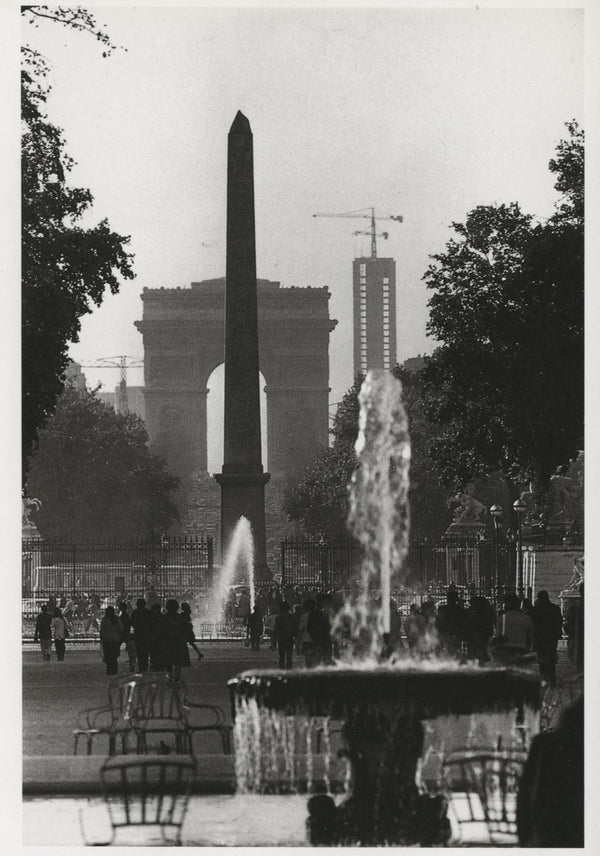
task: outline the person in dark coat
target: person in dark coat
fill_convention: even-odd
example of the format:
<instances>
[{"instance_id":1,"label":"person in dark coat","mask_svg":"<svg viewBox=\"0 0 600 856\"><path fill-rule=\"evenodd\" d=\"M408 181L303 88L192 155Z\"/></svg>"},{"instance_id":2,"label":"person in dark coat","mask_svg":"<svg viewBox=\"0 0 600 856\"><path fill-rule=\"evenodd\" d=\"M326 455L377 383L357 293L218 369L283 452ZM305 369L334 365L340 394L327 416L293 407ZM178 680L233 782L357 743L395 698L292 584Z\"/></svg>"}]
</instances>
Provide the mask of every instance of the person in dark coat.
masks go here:
<instances>
[{"instance_id":1,"label":"person in dark coat","mask_svg":"<svg viewBox=\"0 0 600 856\"><path fill-rule=\"evenodd\" d=\"M494 634L496 617L495 611L487 599L482 596L475 596L471 598L469 608L466 613L465 620L466 629L465 634L467 645L467 658L477 660L479 665L483 665L489 658L487 651L489 641Z\"/></svg>"},{"instance_id":2,"label":"person in dark coat","mask_svg":"<svg viewBox=\"0 0 600 856\"><path fill-rule=\"evenodd\" d=\"M262 636L264 628L263 615L257 603L248 618L248 629L250 641L250 646L251 650L256 651L260 650L260 640Z\"/></svg>"},{"instance_id":3,"label":"person in dark coat","mask_svg":"<svg viewBox=\"0 0 600 856\"><path fill-rule=\"evenodd\" d=\"M274 641L278 648L279 660L279 668L284 669L292 669L293 657L294 640L298 633L298 625L295 617L290 611L290 604L286 601L282 601L280 605L279 612L275 620L273 632Z\"/></svg>"},{"instance_id":4,"label":"person in dark coat","mask_svg":"<svg viewBox=\"0 0 600 856\"><path fill-rule=\"evenodd\" d=\"M116 614L113 606L109 606L105 608L105 613L100 624L100 638L103 654L103 659L106 665L106 675L113 675L118 673L118 658L120 654L120 648L123 635L123 628L121 623Z\"/></svg>"},{"instance_id":5,"label":"person in dark coat","mask_svg":"<svg viewBox=\"0 0 600 856\"><path fill-rule=\"evenodd\" d=\"M447 593L447 602L439 608L436 622L436 626L443 649L451 657L458 656L465 633L465 612L456 589L449 586Z\"/></svg>"},{"instance_id":6,"label":"person in dark coat","mask_svg":"<svg viewBox=\"0 0 600 856\"><path fill-rule=\"evenodd\" d=\"M128 657L129 665L129 671L132 673L136 672L137 666L137 660L136 647L132 629L131 621L127 607L127 601L121 601L119 604L119 616L123 629L123 639Z\"/></svg>"},{"instance_id":7,"label":"person in dark coat","mask_svg":"<svg viewBox=\"0 0 600 856\"><path fill-rule=\"evenodd\" d=\"M531 616L534 626L534 649L538 655L540 666L541 678L554 685L556 678L557 646L562 634L562 614L559 606L551 602L547 591L542 590L538 592Z\"/></svg>"},{"instance_id":8,"label":"person in dark coat","mask_svg":"<svg viewBox=\"0 0 600 856\"><path fill-rule=\"evenodd\" d=\"M151 635L150 648L150 671L162 671L165 667L164 659L163 630L163 614L159 603L154 603L149 610L150 616L150 631Z\"/></svg>"},{"instance_id":9,"label":"person in dark coat","mask_svg":"<svg viewBox=\"0 0 600 856\"><path fill-rule=\"evenodd\" d=\"M196 644L196 639L193 627L193 621L191 611L191 607L189 603L185 601L181 603L181 615L190 627L191 629L190 637L187 644L194 649L197 654L199 660L203 659L204 656Z\"/></svg>"},{"instance_id":10,"label":"person in dark coat","mask_svg":"<svg viewBox=\"0 0 600 856\"><path fill-rule=\"evenodd\" d=\"M49 613L47 604L41 605L41 610L36 619L36 623L33 641L40 643L42 657L44 661L51 661L52 637L51 625L52 617Z\"/></svg>"},{"instance_id":11,"label":"person in dark coat","mask_svg":"<svg viewBox=\"0 0 600 856\"><path fill-rule=\"evenodd\" d=\"M181 667L190 667L190 660L188 646L188 642L194 642L195 638L192 626L179 611L179 603L174 599L168 599L165 605L166 613L162 616L161 639L161 652L160 659L162 664L174 682L179 682L181 675Z\"/></svg>"},{"instance_id":12,"label":"person in dark coat","mask_svg":"<svg viewBox=\"0 0 600 856\"><path fill-rule=\"evenodd\" d=\"M519 786L517 802L517 825L519 842L522 847L582 848L584 844L584 709L582 696L574 704L565 709L557 729L534 735Z\"/></svg>"},{"instance_id":13,"label":"person in dark coat","mask_svg":"<svg viewBox=\"0 0 600 856\"><path fill-rule=\"evenodd\" d=\"M144 598L138 598L136 602L136 608L132 613L130 621L136 649L137 662L139 671L143 673L148 671L148 664L153 635L154 620L150 610L146 608L146 602Z\"/></svg>"}]
</instances>

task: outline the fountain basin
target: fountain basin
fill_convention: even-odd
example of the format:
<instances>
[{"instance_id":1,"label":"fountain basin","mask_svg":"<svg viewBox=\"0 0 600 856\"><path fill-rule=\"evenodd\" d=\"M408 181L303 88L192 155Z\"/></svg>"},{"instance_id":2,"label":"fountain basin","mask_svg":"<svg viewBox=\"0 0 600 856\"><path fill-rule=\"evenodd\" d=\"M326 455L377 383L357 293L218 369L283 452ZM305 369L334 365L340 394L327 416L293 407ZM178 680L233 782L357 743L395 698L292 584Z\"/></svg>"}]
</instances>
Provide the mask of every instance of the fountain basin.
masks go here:
<instances>
[{"instance_id":1,"label":"fountain basin","mask_svg":"<svg viewBox=\"0 0 600 856\"><path fill-rule=\"evenodd\" d=\"M528 670L508 667L437 667L415 666L380 666L369 669L359 668L334 668L286 670L255 670L243 672L228 682L235 716L237 703L241 699L254 700L260 708L277 711L290 715L326 716L343 720L349 712L374 706L386 709L392 708L399 713L405 711L420 719L432 719L442 715L508 711L525 706L537 711L540 704L540 681L538 675Z\"/></svg>"},{"instance_id":2,"label":"fountain basin","mask_svg":"<svg viewBox=\"0 0 600 856\"><path fill-rule=\"evenodd\" d=\"M327 667L319 669L247 671L229 681L235 725L238 785L240 792L269 792L267 781L276 769L288 770L294 776L292 757L298 739L292 723L305 722L308 741L312 725L321 718L326 722L332 719L343 721L344 754L349 763L348 798L338 807L322 786L316 788L317 793L309 800L308 835L312 844L379 845L392 844L433 846L447 842L450 832L444 795L427 793L418 777L425 743L424 722L448 716L506 714L508 720L535 722L540 703L540 676L528 670L503 666L481 667L407 662L369 667Z\"/></svg>"}]
</instances>

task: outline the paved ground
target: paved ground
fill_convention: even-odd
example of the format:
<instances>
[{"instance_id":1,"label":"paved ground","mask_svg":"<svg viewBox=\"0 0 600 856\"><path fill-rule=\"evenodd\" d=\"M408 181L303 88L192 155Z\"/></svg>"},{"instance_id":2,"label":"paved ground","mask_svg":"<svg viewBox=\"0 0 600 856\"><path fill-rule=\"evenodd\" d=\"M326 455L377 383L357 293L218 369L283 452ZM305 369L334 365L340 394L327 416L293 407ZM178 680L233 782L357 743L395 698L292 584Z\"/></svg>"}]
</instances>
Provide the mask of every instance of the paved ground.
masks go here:
<instances>
[{"instance_id":1,"label":"paved ground","mask_svg":"<svg viewBox=\"0 0 600 856\"><path fill-rule=\"evenodd\" d=\"M78 710L106 705L106 691L109 680L97 646L68 644L65 662L57 662L54 657L50 662L43 662L38 646L28 645L24 647L23 660L23 755L68 755L73 753L73 730L76 726ZM227 680L243 670L257 667L266 668L278 666L276 653L265 647L260 652L251 652L240 643L214 642L201 645L205 658L199 662L192 651L192 666L182 672L191 698L197 701L218 704L229 714L229 700ZM122 655L119 662L119 674L128 673L127 660ZM98 740L98 751L102 752L104 748Z\"/></svg>"}]
</instances>

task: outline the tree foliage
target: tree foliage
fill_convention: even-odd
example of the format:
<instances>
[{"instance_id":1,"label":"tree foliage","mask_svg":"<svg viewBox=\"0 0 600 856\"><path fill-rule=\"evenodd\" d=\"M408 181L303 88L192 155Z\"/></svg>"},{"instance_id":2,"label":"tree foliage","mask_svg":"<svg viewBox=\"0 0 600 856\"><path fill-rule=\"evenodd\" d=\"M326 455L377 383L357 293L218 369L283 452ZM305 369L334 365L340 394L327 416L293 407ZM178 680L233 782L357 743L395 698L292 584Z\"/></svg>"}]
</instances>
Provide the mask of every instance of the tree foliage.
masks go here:
<instances>
[{"instance_id":1,"label":"tree foliage","mask_svg":"<svg viewBox=\"0 0 600 856\"><path fill-rule=\"evenodd\" d=\"M165 532L178 517L170 497L179 482L167 470L164 460L149 451L147 445L148 436L142 420L132 414L118 415L112 407L104 404L91 392L68 383L60 396L54 413L40 431L38 447L32 458L27 484L28 494L41 501L41 508L33 515L42 538L75 541L92 539L126 541Z\"/></svg>"},{"instance_id":2,"label":"tree foliage","mask_svg":"<svg viewBox=\"0 0 600 856\"><path fill-rule=\"evenodd\" d=\"M38 431L50 415L64 384L63 374L68 363L68 345L78 341L81 318L101 304L107 290L114 294L119 290L120 278L133 279L132 256L125 250L130 239L112 231L105 219L92 228L83 228L80 221L92 206L93 198L88 189L68 186L67 178L75 163L67 153L63 132L49 121L45 109L50 89L44 81L49 67L40 54L25 45L23 50L22 87L22 435L24 471L35 445ZM105 33L96 26L93 17L84 10L40 7L23 7L23 14L34 20L49 18L72 28L93 33L103 45L106 56L113 47Z\"/></svg>"},{"instance_id":3,"label":"tree foliage","mask_svg":"<svg viewBox=\"0 0 600 856\"><path fill-rule=\"evenodd\" d=\"M542 490L555 468L575 458L583 442L584 297L583 287L583 134L575 123L568 123L570 138L560 143L550 168L557 176L555 187L563 194L553 218L539 225L516 204L480 206L469 213L464 224L452 223L456 236L447 243L445 252L434 255L424 278L430 291L428 332L441 342L426 366L426 414L440 428L431 450L445 484L460 483L501 470L511 479L532 480Z\"/></svg>"}]
</instances>

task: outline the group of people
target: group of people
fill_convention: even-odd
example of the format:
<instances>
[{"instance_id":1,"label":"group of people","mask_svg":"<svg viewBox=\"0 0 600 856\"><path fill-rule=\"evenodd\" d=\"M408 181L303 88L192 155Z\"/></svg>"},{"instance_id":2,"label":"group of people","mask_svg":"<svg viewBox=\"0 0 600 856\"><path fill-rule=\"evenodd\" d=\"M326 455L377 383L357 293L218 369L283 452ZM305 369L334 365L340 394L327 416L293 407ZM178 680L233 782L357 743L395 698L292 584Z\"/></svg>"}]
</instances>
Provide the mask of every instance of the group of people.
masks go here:
<instances>
[{"instance_id":1,"label":"group of people","mask_svg":"<svg viewBox=\"0 0 600 856\"><path fill-rule=\"evenodd\" d=\"M39 642L43 660L50 661L53 641L55 649L57 661L64 662L66 646L66 641L70 632L70 627L59 606L50 611L48 604L43 604L36 620L34 635L34 642Z\"/></svg>"},{"instance_id":2,"label":"group of people","mask_svg":"<svg viewBox=\"0 0 600 856\"><path fill-rule=\"evenodd\" d=\"M294 607L287 601L282 600L272 626L271 635L271 649L278 652L279 668L288 669L293 667L294 652L303 657L305 667L310 667L331 662L333 645L331 631L331 617L332 609L331 600L326 594L317 599L308 597L302 605ZM259 650L260 640L263 630L263 619L260 607L256 604L248 619L248 629L251 650Z\"/></svg>"},{"instance_id":3,"label":"group of people","mask_svg":"<svg viewBox=\"0 0 600 856\"><path fill-rule=\"evenodd\" d=\"M166 671L177 681L180 677L182 667L190 666L189 646L195 651L199 660L204 657L197 646L193 627L191 609L187 602L178 603L175 599L168 599L163 610L160 600L154 599L151 605L142 597L137 600L134 609L128 601L121 601L117 608L110 604L105 606L99 624L100 648L102 659L106 666L106 674L115 675L118 671L118 661L123 645L127 656L129 672ZM58 606L51 615L48 604L43 604L37 617L33 642L39 642L43 660L50 661L53 641L58 662L65 661L66 640L70 633L70 625Z\"/></svg>"},{"instance_id":4,"label":"group of people","mask_svg":"<svg viewBox=\"0 0 600 856\"><path fill-rule=\"evenodd\" d=\"M190 666L189 646L194 649L200 660L203 656L196 644L190 606L186 601L180 605L176 599L168 599L163 610L159 601L152 604L149 609L145 598L137 598L135 609L131 609L127 602L120 602L117 615L114 606L107 606L100 624L100 640L102 657L106 665L106 674L117 674L121 645L124 644L128 659L130 672L165 671L176 681L180 679L182 667Z\"/></svg>"},{"instance_id":5,"label":"group of people","mask_svg":"<svg viewBox=\"0 0 600 856\"><path fill-rule=\"evenodd\" d=\"M515 592L505 595L503 606L498 613L487 599L481 596L472 596L467 609L463 603L456 588L449 586L445 602L436 610L435 603L429 600L424 602L420 609L415 604L411 605L409 615L404 622L404 629L409 649L414 652L429 650L454 658L460 656L477 661L481 665L490 660L513 662L531 654L536 654L542 679L550 683L555 683L558 644L563 632L563 620L560 607L550 601L548 591L540 590L533 604L526 599L521 600Z\"/></svg>"}]
</instances>

